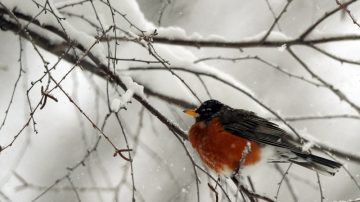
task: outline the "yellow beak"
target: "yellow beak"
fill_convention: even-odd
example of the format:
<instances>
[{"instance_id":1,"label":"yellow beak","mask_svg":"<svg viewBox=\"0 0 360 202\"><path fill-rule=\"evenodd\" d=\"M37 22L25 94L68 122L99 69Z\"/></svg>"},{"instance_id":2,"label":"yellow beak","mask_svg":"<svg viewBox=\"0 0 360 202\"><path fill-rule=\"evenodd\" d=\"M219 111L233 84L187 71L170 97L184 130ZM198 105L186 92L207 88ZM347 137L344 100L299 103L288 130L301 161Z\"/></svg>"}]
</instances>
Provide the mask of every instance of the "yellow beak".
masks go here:
<instances>
[{"instance_id":1,"label":"yellow beak","mask_svg":"<svg viewBox=\"0 0 360 202\"><path fill-rule=\"evenodd\" d=\"M183 112L190 116L195 117L195 118L200 116L199 115L195 110L196 109L185 109Z\"/></svg>"}]
</instances>

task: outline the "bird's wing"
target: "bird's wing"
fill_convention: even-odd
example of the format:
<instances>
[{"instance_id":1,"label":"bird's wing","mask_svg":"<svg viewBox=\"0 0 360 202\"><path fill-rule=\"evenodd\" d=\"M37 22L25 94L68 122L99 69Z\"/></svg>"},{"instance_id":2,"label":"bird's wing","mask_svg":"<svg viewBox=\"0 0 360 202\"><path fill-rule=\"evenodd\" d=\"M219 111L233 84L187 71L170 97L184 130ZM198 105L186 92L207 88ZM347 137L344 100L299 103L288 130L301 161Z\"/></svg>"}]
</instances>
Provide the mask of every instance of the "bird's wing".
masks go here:
<instances>
[{"instance_id":1,"label":"bird's wing","mask_svg":"<svg viewBox=\"0 0 360 202\"><path fill-rule=\"evenodd\" d=\"M295 152L299 152L303 153L302 149L300 144L295 142L290 139L288 134L285 131L278 127L278 125L258 116L254 113L249 111L239 109L235 109L227 108L221 112L218 116L225 130L229 131L233 134L256 142L279 147L288 149Z\"/></svg>"}]
</instances>

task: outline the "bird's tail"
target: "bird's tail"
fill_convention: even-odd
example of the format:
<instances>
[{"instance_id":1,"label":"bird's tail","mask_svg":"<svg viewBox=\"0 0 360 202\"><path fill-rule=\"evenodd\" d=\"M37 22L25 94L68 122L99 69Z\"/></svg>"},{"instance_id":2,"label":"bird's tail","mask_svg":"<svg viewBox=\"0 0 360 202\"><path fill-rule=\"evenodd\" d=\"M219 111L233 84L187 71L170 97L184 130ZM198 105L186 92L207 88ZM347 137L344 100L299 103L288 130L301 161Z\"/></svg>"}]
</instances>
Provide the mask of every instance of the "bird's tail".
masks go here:
<instances>
[{"instance_id":1,"label":"bird's tail","mask_svg":"<svg viewBox=\"0 0 360 202\"><path fill-rule=\"evenodd\" d=\"M339 169L342 165L343 164L338 163L338 162L321 157L312 154L308 154L296 152L292 152L292 155L287 154L283 153L280 154L282 161L272 161L275 162L285 162L285 161L294 163L298 165L302 166L320 173L326 175L335 175L335 174Z\"/></svg>"},{"instance_id":2,"label":"bird's tail","mask_svg":"<svg viewBox=\"0 0 360 202\"><path fill-rule=\"evenodd\" d=\"M343 165L339 163L334 161L311 154L296 153L294 152L295 155L300 158L294 160L290 159L289 160L289 161L299 165L316 171L322 174L329 175L335 175L335 174L339 169L339 168Z\"/></svg>"}]
</instances>

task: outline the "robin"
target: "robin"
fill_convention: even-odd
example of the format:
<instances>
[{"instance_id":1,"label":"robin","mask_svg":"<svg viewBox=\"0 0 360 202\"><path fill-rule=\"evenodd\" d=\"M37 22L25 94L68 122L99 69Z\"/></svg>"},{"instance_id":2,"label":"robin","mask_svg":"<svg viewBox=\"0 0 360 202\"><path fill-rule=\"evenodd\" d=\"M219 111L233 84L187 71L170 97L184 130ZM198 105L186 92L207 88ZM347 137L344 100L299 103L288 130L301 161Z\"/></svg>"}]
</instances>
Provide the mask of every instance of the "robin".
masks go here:
<instances>
[{"instance_id":1,"label":"robin","mask_svg":"<svg viewBox=\"0 0 360 202\"><path fill-rule=\"evenodd\" d=\"M334 175L342 165L337 162L314 155L308 151L304 151L302 145L289 137L288 133L278 127L278 125L256 115L255 113L241 109L234 109L216 100L208 100L201 104L198 108L184 110L185 114L195 117L196 121L189 131L189 140L201 159L206 165L217 173L227 175L235 173L240 167L253 164L260 160L263 146L268 145L273 146L276 150L276 154L278 154L278 159L271 162L290 162L316 171L323 174L330 175Z\"/></svg>"}]
</instances>

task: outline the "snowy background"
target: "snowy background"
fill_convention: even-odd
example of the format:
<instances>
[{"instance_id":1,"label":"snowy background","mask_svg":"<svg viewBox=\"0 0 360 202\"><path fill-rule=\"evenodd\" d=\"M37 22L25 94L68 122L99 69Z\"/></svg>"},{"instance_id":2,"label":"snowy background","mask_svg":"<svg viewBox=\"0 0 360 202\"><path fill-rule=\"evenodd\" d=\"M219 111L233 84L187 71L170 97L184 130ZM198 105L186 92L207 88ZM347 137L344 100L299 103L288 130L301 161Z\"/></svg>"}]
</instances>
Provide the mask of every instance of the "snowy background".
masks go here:
<instances>
[{"instance_id":1,"label":"snowy background","mask_svg":"<svg viewBox=\"0 0 360 202\"><path fill-rule=\"evenodd\" d=\"M295 39L326 13L339 7L335 1L294 0L290 2L270 0L241 1L231 0L225 1L207 0L186 1L166 0L97 0L91 1L0 0L0 7L34 17L43 25L52 25L60 30L65 29L68 37L88 49L104 31L114 24L119 28L115 34L123 40L98 43L89 52L117 73L130 89L126 92L91 73L63 60L57 65L58 55L39 48L40 55L49 63L49 69L56 63L56 69L51 71L51 76L58 81L67 75L60 85L93 122L100 128L105 124L102 130L119 149L131 148L132 165L118 155L114 157L114 149L58 87L50 93L59 101L48 98L43 110L37 109L33 116L37 133L32 119L26 124L30 117L29 100L33 109L42 97L41 86L45 87L49 79L42 59L29 41L4 28L0 33L0 122L7 115L6 121L0 130L0 146L5 147L20 133L13 144L0 152L0 201L131 201L134 195L136 201L197 201L198 195L201 201L215 201L214 194L206 183L216 184L197 168L197 173L200 180L199 194L192 163L181 143L168 128L132 97L133 93L139 95L186 132L194 121L182 113L183 106L155 95L148 90L195 105L200 104L190 90L159 61L166 60L168 64L202 101L214 98L234 107L251 110L262 116L274 119L274 115L237 89L244 90L285 119L300 135L345 152L360 156L359 112L327 87L314 85L319 84L287 50L287 44L269 47L259 42L256 46L237 48L199 47L180 44L174 46L172 39L225 42L260 41L274 22L273 10L275 17L282 13L283 7L289 5L267 39L271 41L286 41ZM340 90L356 106L360 105L360 80L359 51L360 27L354 23L345 9L332 15L314 29L306 39L320 39L335 36L355 36L350 40L339 40L334 42L314 44L320 48L352 62L339 62L301 42L290 47L316 75ZM352 159L338 158L347 170L342 169L334 177L320 176L324 201L340 201L360 198L360 162ZM282 183L277 201L321 201L318 180L315 173L297 166L292 166L286 178L290 184ZM283 175L272 165L263 162L244 171L251 179L257 192L274 199ZM48 39L52 45L60 44L64 39L22 19L22 25ZM241 201L230 180L222 185L232 201ZM346 7L354 19L359 19L360 3L356 2ZM9 112L5 114L21 67L25 70L21 74ZM188 142L183 142L197 164L203 166ZM196 62L207 57L246 58L236 61L215 59ZM110 109L119 111L119 120L113 115L104 121ZM156 28L158 33L150 45L144 36L150 36ZM120 61L114 63L106 58L109 56L137 61ZM218 187L219 201L228 201L223 191ZM4 10L0 10L5 19L15 22ZM108 4L120 12L114 14L114 22ZM65 17L60 26L54 15ZM327 115L346 115L341 118L326 118ZM169 42L161 43L155 38L168 38ZM32 87L32 83L45 74L44 78ZM290 120L291 117L305 117L305 120ZM107 36L115 36L113 30L106 32ZM155 57L149 53L149 48L156 51ZM276 122L285 129L291 132L282 122ZM57 85L50 79L50 89ZM284 172L289 165L279 165ZM148 64L138 60L157 61ZM77 54L81 56L83 52L77 48ZM42 5L50 10L44 13ZM309 120L308 115L319 118ZM226 80L227 84L215 78Z\"/></svg>"}]
</instances>

